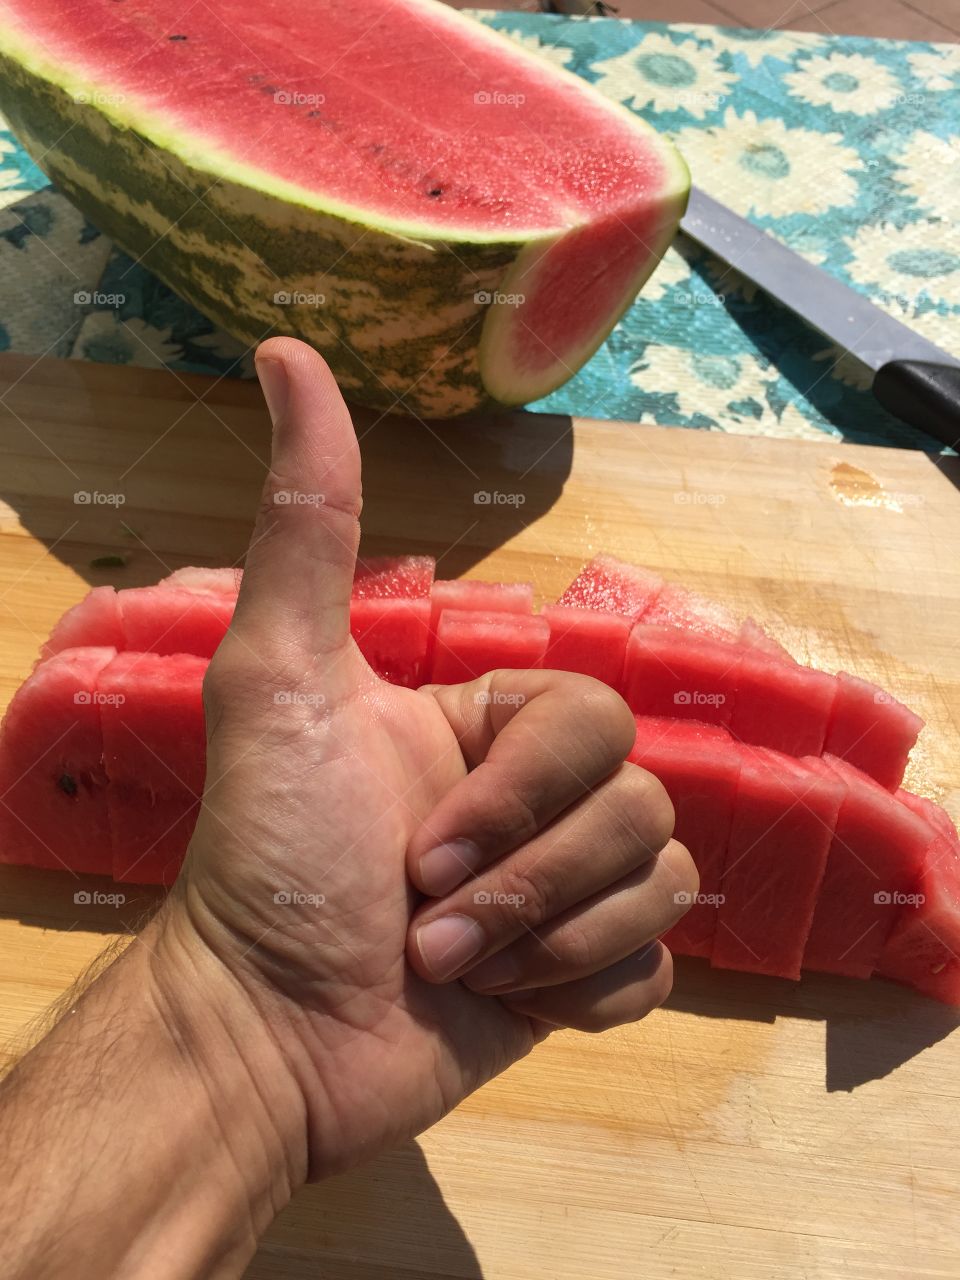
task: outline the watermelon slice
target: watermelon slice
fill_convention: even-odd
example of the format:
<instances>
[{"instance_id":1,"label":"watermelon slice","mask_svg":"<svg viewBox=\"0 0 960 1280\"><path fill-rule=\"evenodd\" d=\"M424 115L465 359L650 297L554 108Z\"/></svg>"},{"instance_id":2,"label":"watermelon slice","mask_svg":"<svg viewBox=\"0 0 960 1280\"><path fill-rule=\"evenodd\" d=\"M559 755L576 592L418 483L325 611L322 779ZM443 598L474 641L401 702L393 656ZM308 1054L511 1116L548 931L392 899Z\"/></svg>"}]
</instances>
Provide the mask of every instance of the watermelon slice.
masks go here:
<instances>
[{"instance_id":1,"label":"watermelon slice","mask_svg":"<svg viewBox=\"0 0 960 1280\"><path fill-rule=\"evenodd\" d=\"M639 619L646 625L677 627L718 639L735 640L738 636L739 629L736 621L728 609L717 601L712 601L676 584L667 582L657 597Z\"/></svg>"},{"instance_id":2,"label":"watermelon slice","mask_svg":"<svg viewBox=\"0 0 960 1280\"><path fill-rule=\"evenodd\" d=\"M248 0L208 0L173 16L167 1L7 0L0 42L0 109L29 151L95 225L223 328L250 347L269 331L297 334L323 351L348 396L361 403L436 417L465 412L490 399L513 405L544 396L573 374L592 355L664 254L685 206L690 177L675 150L636 115L509 39L434 0L370 0L358 7L327 0L268 6Z\"/></svg>"},{"instance_id":3,"label":"watermelon slice","mask_svg":"<svg viewBox=\"0 0 960 1280\"><path fill-rule=\"evenodd\" d=\"M838 688L825 743L825 751L855 765L893 792L900 785L909 755L924 721L890 694L866 680L842 672L837 675Z\"/></svg>"},{"instance_id":4,"label":"watermelon slice","mask_svg":"<svg viewBox=\"0 0 960 1280\"><path fill-rule=\"evenodd\" d=\"M196 821L205 775L205 738L202 685L208 662L197 655L164 655L128 652L117 655L100 673L99 683L105 768L109 778L108 807L112 849L112 872L116 881L170 884L177 875Z\"/></svg>"},{"instance_id":5,"label":"watermelon slice","mask_svg":"<svg viewBox=\"0 0 960 1280\"><path fill-rule=\"evenodd\" d=\"M125 649L166 655L177 654L191 654L207 658L212 657L223 638L232 618L237 597L227 592L197 591L173 585L169 580L162 586L126 589L118 593Z\"/></svg>"},{"instance_id":6,"label":"watermelon slice","mask_svg":"<svg viewBox=\"0 0 960 1280\"><path fill-rule=\"evenodd\" d=\"M373 596L352 598L350 609L351 632L366 661L383 680L410 688L417 688L426 681L427 655L431 635L430 626L431 605L428 598L396 598Z\"/></svg>"},{"instance_id":7,"label":"watermelon slice","mask_svg":"<svg viewBox=\"0 0 960 1280\"><path fill-rule=\"evenodd\" d=\"M844 791L844 784L827 770L812 769L809 764L761 747L741 747L741 770L721 890L723 896L711 960L713 966L798 979Z\"/></svg>"},{"instance_id":8,"label":"watermelon slice","mask_svg":"<svg viewBox=\"0 0 960 1280\"><path fill-rule=\"evenodd\" d=\"M354 599L381 598L397 598L416 599L429 597L434 582L436 563L432 556L399 556L395 557L377 557L358 560L353 583L353 595Z\"/></svg>"},{"instance_id":9,"label":"watermelon slice","mask_svg":"<svg viewBox=\"0 0 960 1280\"><path fill-rule=\"evenodd\" d=\"M635 715L675 717L725 725L730 721L740 659L739 648L706 635L669 626L655 627L640 623L633 628L627 644L623 680L624 697Z\"/></svg>"},{"instance_id":10,"label":"watermelon slice","mask_svg":"<svg viewBox=\"0 0 960 1280\"><path fill-rule=\"evenodd\" d=\"M533 614L533 589L530 583L511 584L495 583L469 579L435 580L431 589L430 638L427 657L427 670L432 672L437 633L441 615L445 609L465 610L475 612L500 612L516 614Z\"/></svg>"},{"instance_id":11,"label":"watermelon slice","mask_svg":"<svg viewBox=\"0 0 960 1280\"><path fill-rule=\"evenodd\" d=\"M846 793L838 818L822 888L803 961L805 968L863 978L870 976L904 901L916 891L930 835L926 824L873 779L843 761L830 756L808 763L826 773L831 771L845 783Z\"/></svg>"},{"instance_id":12,"label":"watermelon slice","mask_svg":"<svg viewBox=\"0 0 960 1280\"><path fill-rule=\"evenodd\" d=\"M758 649L767 652L770 656L779 658L787 662L794 662L793 658L787 649L767 633L765 629L752 618L748 617L742 622L739 633L739 641L746 647Z\"/></svg>"},{"instance_id":13,"label":"watermelon slice","mask_svg":"<svg viewBox=\"0 0 960 1280\"><path fill-rule=\"evenodd\" d=\"M733 735L744 742L772 748L794 756L819 755L823 749L838 684L835 677L774 656L764 648L750 646L741 648L730 726Z\"/></svg>"},{"instance_id":14,"label":"watermelon slice","mask_svg":"<svg viewBox=\"0 0 960 1280\"><path fill-rule=\"evenodd\" d=\"M64 650L89 646L111 647L120 650L126 647L117 593L112 586L101 586L93 589L76 605L67 610L57 623L41 651L41 659L45 659Z\"/></svg>"},{"instance_id":15,"label":"watermelon slice","mask_svg":"<svg viewBox=\"0 0 960 1280\"><path fill-rule=\"evenodd\" d=\"M627 640L631 629L630 620L612 612L556 605L545 607L540 614L550 627L550 640L543 666L551 669L575 672L599 679L614 689L619 690Z\"/></svg>"},{"instance_id":16,"label":"watermelon slice","mask_svg":"<svg viewBox=\"0 0 960 1280\"><path fill-rule=\"evenodd\" d=\"M665 585L660 576L648 570L621 561L610 555L600 553L590 561L564 591L557 601L558 605L613 612L636 621L651 607Z\"/></svg>"},{"instance_id":17,"label":"watermelon slice","mask_svg":"<svg viewBox=\"0 0 960 1280\"><path fill-rule=\"evenodd\" d=\"M106 773L103 767L99 683L102 671L117 655L113 648L66 649L37 666L11 700L0 727L0 862L82 872L111 873L111 862Z\"/></svg>"},{"instance_id":18,"label":"watermelon slice","mask_svg":"<svg viewBox=\"0 0 960 1280\"><path fill-rule=\"evenodd\" d=\"M438 627L431 679L436 683L450 684L469 681L497 668L529 669L542 667L550 635L549 625L543 618L518 614L447 609L442 613Z\"/></svg>"},{"instance_id":19,"label":"watermelon slice","mask_svg":"<svg viewBox=\"0 0 960 1280\"><path fill-rule=\"evenodd\" d=\"M897 792L897 799L929 827L930 837L922 862L921 871L913 899L904 904L877 962L877 974L906 984L938 1000L960 1006L960 845L955 828L946 813L933 802L901 790Z\"/></svg>"},{"instance_id":20,"label":"watermelon slice","mask_svg":"<svg viewBox=\"0 0 960 1280\"><path fill-rule=\"evenodd\" d=\"M675 807L676 821L674 836L689 849L699 872L700 884L697 900L662 940L675 953L709 958L712 952L720 899L722 875L728 847L740 770L740 754L728 733L722 727L695 722L650 718L637 718L637 740L628 759L653 773L662 783Z\"/></svg>"}]
</instances>

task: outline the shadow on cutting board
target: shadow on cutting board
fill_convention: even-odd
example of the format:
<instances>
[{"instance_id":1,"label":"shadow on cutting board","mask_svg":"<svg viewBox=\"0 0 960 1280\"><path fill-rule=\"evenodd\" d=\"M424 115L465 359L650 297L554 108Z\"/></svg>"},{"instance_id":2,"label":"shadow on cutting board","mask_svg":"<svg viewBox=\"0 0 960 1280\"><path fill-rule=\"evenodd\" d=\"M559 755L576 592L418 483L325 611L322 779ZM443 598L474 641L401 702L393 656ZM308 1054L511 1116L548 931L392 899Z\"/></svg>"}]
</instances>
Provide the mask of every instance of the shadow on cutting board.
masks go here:
<instances>
[{"instance_id":1,"label":"shadow on cutting board","mask_svg":"<svg viewBox=\"0 0 960 1280\"><path fill-rule=\"evenodd\" d=\"M883 1078L960 1027L960 1011L883 980L863 981L817 974L806 975L799 983L751 974L712 970L705 961L682 957L675 960L675 985L666 1007L703 1016L774 1023L779 1017L819 1021L825 1023L825 1086L827 1092L848 1092L870 1081Z\"/></svg>"}]
</instances>

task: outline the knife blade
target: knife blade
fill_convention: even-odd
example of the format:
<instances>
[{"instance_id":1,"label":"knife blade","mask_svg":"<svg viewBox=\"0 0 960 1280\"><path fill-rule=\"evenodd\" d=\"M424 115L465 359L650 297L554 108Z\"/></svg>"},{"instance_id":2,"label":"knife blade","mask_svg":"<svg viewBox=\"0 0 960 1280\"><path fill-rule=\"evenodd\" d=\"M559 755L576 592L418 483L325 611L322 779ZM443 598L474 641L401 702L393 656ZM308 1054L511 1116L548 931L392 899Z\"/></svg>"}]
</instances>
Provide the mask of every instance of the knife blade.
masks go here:
<instances>
[{"instance_id":1,"label":"knife blade","mask_svg":"<svg viewBox=\"0 0 960 1280\"><path fill-rule=\"evenodd\" d=\"M680 229L874 371L872 390L879 403L902 420L952 447L960 442L960 361L888 314L828 272L811 263L760 228L694 187Z\"/></svg>"}]
</instances>

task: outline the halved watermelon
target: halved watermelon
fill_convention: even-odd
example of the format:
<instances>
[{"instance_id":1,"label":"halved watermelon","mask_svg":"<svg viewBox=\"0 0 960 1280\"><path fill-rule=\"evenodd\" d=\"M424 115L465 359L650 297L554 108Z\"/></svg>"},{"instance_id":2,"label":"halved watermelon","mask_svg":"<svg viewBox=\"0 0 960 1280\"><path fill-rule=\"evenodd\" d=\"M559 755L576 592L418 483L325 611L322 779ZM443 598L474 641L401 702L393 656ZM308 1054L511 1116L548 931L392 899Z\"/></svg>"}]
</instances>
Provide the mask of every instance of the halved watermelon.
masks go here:
<instances>
[{"instance_id":1,"label":"halved watermelon","mask_svg":"<svg viewBox=\"0 0 960 1280\"><path fill-rule=\"evenodd\" d=\"M846 791L830 850L820 899L816 909L803 961L805 968L864 978L872 975L886 940L909 896L916 892L930 835L926 823L873 779L845 762L829 756L808 763L825 773L831 771L845 783Z\"/></svg>"},{"instance_id":2,"label":"halved watermelon","mask_svg":"<svg viewBox=\"0 0 960 1280\"><path fill-rule=\"evenodd\" d=\"M104 769L99 684L102 671L117 655L112 647L65 649L36 667L12 698L0 727L0 861L77 872L111 873L111 852L106 773Z\"/></svg>"},{"instance_id":3,"label":"halved watermelon","mask_svg":"<svg viewBox=\"0 0 960 1280\"><path fill-rule=\"evenodd\" d=\"M664 587L663 579L652 571L621 561L610 555L601 554L594 557L568 586L557 600L558 605L613 612L636 621L650 608Z\"/></svg>"},{"instance_id":4,"label":"halved watermelon","mask_svg":"<svg viewBox=\"0 0 960 1280\"><path fill-rule=\"evenodd\" d=\"M199 656L128 652L117 655L99 674L104 763L109 782L107 792L114 880L141 883L172 883L178 872L196 821L204 784L206 743L201 685L208 662Z\"/></svg>"},{"instance_id":5,"label":"halved watermelon","mask_svg":"<svg viewBox=\"0 0 960 1280\"><path fill-rule=\"evenodd\" d=\"M357 562L352 591L354 599L381 598L397 598L416 599L429 597L434 580L436 563L432 556L395 556L391 557L368 557Z\"/></svg>"},{"instance_id":6,"label":"halved watermelon","mask_svg":"<svg viewBox=\"0 0 960 1280\"><path fill-rule=\"evenodd\" d=\"M497 668L529 669L542 667L549 640L549 626L543 618L518 614L445 609L440 618L430 680L438 683L449 684L469 681Z\"/></svg>"},{"instance_id":7,"label":"halved watermelon","mask_svg":"<svg viewBox=\"0 0 960 1280\"><path fill-rule=\"evenodd\" d=\"M639 118L580 79L434 0L370 0L358 7L325 0L270 6L248 0L209 0L174 14L166 1L6 0L0 43L0 108L31 154L97 227L248 347L268 332L295 333L323 351L347 396L366 404L436 417L465 412L490 399L513 405L543 396L569 378L593 353L658 263L685 207L690 176L673 147Z\"/></svg>"},{"instance_id":8,"label":"halved watermelon","mask_svg":"<svg viewBox=\"0 0 960 1280\"><path fill-rule=\"evenodd\" d=\"M655 774L666 790L676 810L675 837L687 847L697 867L700 879L698 897L680 921L662 939L674 953L710 958L712 953L720 900L722 875L729 841L740 770L740 754L727 731L718 726L695 722L653 718L637 718L637 739L628 759Z\"/></svg>"},{"instance_id":9,"label":"halved watermelon","mask_svg":"<svg viewBox=\"0 0 960 1280\"><path fill-rule=\"evenodd\" d=\"M877 962L877 973L908 985L936 999L954 1005L960 1005L960 842L950 819L939 806L928 800L900 790L896 798L929 826L931 836L923 857L920 875L912 901L902 907Z\"/></svg>"},{"instance_id":10,"label":"halved watermelon","mask_svg":"<svg viewBox=\"0 0 960 1280\"><path fill-rule=\"evenodd\" d=\"M669 626L648 626L641 622L632 629L627 645L623 677L623 695L635 715L674 717L727 725L732 713L740 656L739 648L706 635Z\"/></svg>"},{"instance_id":11,"label":"halved watermelon","mask_svg":"<svg viewBox=\"0 0 960 1280\"><path fill-rule=\"evenodd\" d=\"M740 746L741 765L736 802L721 887L722 897L711 962L714 966L798 979L805 949L844 792L844 784L827 770L813 770L807 763L764 748Z\"/></svg>"},{"instance_id":12,"label":"halved watermelon","mask_svg":"<svg viewBox=\"0 0 960 1280\"><path fill-rule=\"evenodd\" d=\"M550 626L550 642L543 664L546 668L581 673L598 679L615 689L620 688L626 645L631 628L630 620L612 612L556 605L544 607L540 615Z\"/></svg>"},{"instance_id":13,"label":"halved watermelon","mask_svg":"<svg viewBox=\"0 0 960 1280\"><path fill-rule=\"evenodd\" d=\"M837 675L838 689L825 742L825 751L857 766L893 792L901 784L909 755L923 726L923 720L889 693L869 681L842 672Z\"/></svg>"}]
</instances>

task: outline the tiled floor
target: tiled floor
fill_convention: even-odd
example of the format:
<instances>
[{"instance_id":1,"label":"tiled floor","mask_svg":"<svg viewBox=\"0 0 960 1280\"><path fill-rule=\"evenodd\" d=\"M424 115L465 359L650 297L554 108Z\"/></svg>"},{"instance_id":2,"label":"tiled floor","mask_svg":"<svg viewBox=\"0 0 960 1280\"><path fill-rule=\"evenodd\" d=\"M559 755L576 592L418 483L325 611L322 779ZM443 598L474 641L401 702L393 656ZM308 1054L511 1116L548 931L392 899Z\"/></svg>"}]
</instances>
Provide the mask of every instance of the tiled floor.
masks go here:
<instances>
[{"instance_id":1,"label":"tiled floor","mask_svg":"<svg viewBox=\"0 0 960 1280\"><path fill-rule=\"evenodd\" d=\"M960 0L608 0L608 7L620 17L675 22L694 22L774 28L785 28L835 34L864 34L882 37L950 42L960 42ZM457 7L482 7L512 9L551 8L563 12L585 12L591 0L448 0Z\"/></svg>"}]
</instances>

